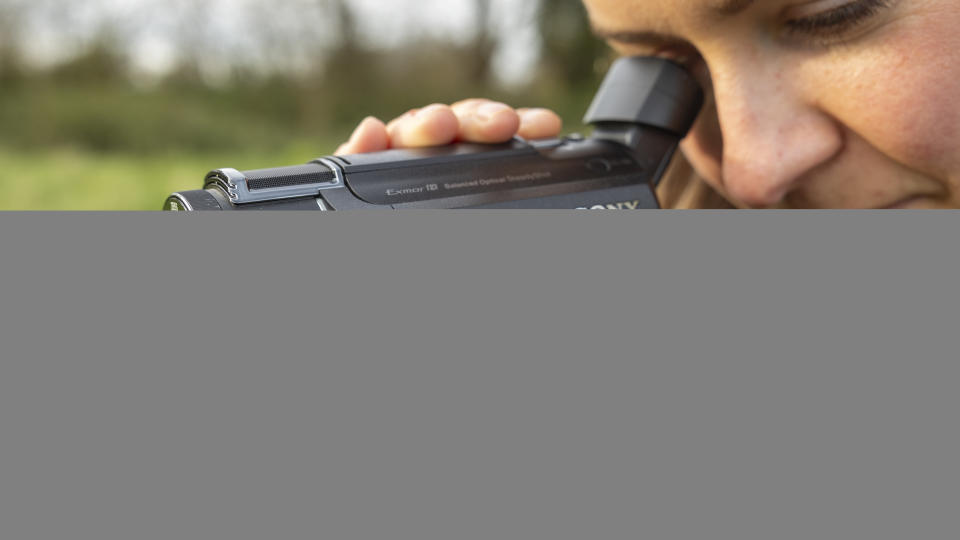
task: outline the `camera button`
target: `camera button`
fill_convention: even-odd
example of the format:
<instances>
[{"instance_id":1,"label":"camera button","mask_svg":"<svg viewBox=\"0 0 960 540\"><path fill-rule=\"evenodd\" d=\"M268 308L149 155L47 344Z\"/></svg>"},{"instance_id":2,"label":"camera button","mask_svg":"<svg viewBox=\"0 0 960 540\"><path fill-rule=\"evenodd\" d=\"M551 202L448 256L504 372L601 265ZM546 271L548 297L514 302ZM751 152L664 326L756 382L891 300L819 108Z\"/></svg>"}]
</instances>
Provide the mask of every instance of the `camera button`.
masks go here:
<instances>
[{"instance_id":1,"label":"camera button","mask_svg":"<svg viewBox=\"0 0 960 540\"><path fill-rule=\"evenodd\" d=\"M612 170L612 166L607 160L601 159L593 159L588 161L586 165L587 169L594 172L603 173L609 172Z\"/></svg>"}]
</instances>

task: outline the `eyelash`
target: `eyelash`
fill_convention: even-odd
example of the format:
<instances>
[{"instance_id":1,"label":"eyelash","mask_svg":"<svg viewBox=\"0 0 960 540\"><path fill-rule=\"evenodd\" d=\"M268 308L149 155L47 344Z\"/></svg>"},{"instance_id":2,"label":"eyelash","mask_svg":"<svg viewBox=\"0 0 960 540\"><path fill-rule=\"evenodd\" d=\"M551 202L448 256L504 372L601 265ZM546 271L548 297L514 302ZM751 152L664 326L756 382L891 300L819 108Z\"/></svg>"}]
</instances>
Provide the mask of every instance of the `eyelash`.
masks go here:
<instances>
[{"instance_id":1,"label":"eyelash","mask_svg":"<svg viewBox=\"0 0 960 540\"><path fill-rule=\"evenodd\" d=\"M854 0L834 9L815 15L803 18L785 21L786 33L789 37L805 38L814 45L823 46L828 46L844 39L844 34L853 30L871 18L894 4L894 0ZM675 62L689 69L693 65L700 60L700 55L694 50L681 53L675 53L669 57Z\"/></svg>"},{"instance_id":2,"label":"eyelash","mask_svg":"<svg viewBox=\"0 0 960 540\"><path fill-rule=\"evenodd\" d=\"M854 28L886 8L890 7L891 0L857 0L827 12L809 17L787 21L785 26L790 34L820 37L832 37Z\"/></svg>"}]
</instances>

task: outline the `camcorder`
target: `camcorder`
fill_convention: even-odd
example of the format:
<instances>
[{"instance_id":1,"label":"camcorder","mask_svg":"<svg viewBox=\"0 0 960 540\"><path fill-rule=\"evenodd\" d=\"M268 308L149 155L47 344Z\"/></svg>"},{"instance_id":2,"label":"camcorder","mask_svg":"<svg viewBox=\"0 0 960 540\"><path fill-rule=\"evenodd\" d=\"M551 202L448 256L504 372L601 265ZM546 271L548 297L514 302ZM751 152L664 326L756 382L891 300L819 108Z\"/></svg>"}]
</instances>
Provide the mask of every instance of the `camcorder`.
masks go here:
<instances>
[{"instance_id":1,"label":"camcorder","mask_svg":"<svg viewBox=\"0 0 960 540\"><path fill-rule=\"evenodd\" d=\"M655 190L679 145L698 115L704 99L702 89L686 69L664 58L626 57L613 64L586 115L585 122L595 128L590 136L573 135L557 139L530 141L515 138L506 144L488 145L463 143L431 148L399 149L367 154L322 157L304 165L244 171L224 167L208 173L202 190L178 192L166 199L165 211L285 210L302 211L336 211L358 209L637 209L660 208Z\"/></svg>"}]
</instances>

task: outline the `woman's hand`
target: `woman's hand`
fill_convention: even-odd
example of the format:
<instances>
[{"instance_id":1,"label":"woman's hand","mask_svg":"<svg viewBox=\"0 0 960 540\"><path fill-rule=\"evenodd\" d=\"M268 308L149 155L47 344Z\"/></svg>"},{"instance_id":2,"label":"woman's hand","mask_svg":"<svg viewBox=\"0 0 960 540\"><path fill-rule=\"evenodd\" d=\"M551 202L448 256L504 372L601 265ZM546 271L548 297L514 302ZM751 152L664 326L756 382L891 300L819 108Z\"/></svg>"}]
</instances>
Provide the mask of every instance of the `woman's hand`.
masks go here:
<instances>
[{"instance_id":1,"label":"woman's hand","mask_svg":"<svg viewBox=\"0 0 960 540\"><path fill-rule=\"evenodd\" d=\"M449 106L438 104L412 110L387 124L373 117L366 118L356 129L348 142L340 146L335 154L344 155L374 152L390 149L440 146L455 142L496 143L506 142L515 136L533 140L558 136L562 129L562 120L555 112L545 109L514 109L504 104L484 99L469 99Z\"/></svg>"}]
</instances>

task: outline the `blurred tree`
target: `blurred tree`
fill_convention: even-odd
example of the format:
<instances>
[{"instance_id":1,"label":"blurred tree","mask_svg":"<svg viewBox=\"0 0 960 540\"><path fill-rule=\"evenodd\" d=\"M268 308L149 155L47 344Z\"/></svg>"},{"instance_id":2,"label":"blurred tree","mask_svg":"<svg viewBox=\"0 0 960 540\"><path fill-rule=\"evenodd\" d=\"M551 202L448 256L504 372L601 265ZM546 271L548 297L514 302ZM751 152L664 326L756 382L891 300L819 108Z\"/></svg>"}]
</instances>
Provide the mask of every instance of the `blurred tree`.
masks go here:
<instances>
[{"instance_id":1,"label":"blurred tree","mask_svg":"<svg viewBox=\"0 0 960 540\"><path fill-rule=\"evenodd\" d=\"M356 19L346 0L315 0L318 9L326 12L328 20L334 21L338 38L335 45L328 51L317 51L317 64L322 66L314 71L304 82L300 100L304 122L311 131L319 131L332 124L346 124L358 120L360 103L373 101L370 94L383 90L384 86L375 69L377 55L363 46Z\"/></svg>"},{"instance_id":2,"label":"blurred tree","mask_svg":"<svg viewBox=\"0 0 960 540\"><path fill-rule=\"evenodd\" d=\"M610 55L608 47L593 35L589 23L584 7L579 1L563 0L540 0L538 16L540 34L543 47L541 65L547 77L559 83L574 87L585 85L593 86L598 75L603 73L608 65L602 61Z\"/></svg>"},{"instance_id":3,"label":"blurred tree","mask_svg":"<svg viewBox=\"0 0 960 540\"><path fill-rule=\"evenodd\" d=\"M17 44L11 43L0 43L0 89L7 89L18 85L22 82L25 75Z\"/></svg>"},{"instance_id":4,"label":"blurred tree","mask_svg":"<svg viewBox=\"0 0 960 540\"><path fill-rule=\"evenodd\" d=\"M22 60L20 55L19 36L19 30L22 26L22 10L25 4L19 0L0 0L0 89L9 88L20 83L24 76Z\"/></svg>"},{"instance_id":5,"label":"blurred tree","mask_svg":"<svg viewBox=\"0 0 960 540\"><path fill-rule=\"evenodd\" d=\"M108 25L104 25L91 42L82 52L70 60L54 67L50 71L51 78L57 82L76 84L86 83L107 84L126 84L128 73L128 59L124 53L124 48L118 32Z\"/></svg>"},{"instance_id":6,"label":"blurred tree","mask_svg":"<svg viewBox=\"0 0 960 540\"><path fill-rule=\"evenodd\" d=\"M142 0L121 5L115 0L91 0L69 3L58 0L0 0L0 91L13 86L12 79L23 78L30 89L43 86L43 92L26 92L16 100L0 101L0 140L17 131L13 126L38 126L28 135L16 135L31 145L56 144L75 139L102 150L169 147L202 148L215 142L224 146L277 144L297 138L340 137L368 113L387 120L409 108L432 102L449 102L469 96L485 96L520 105L541 105L555 108L569 119L579 114L603 70L606 46L592 36L581 3L576 0L460 0L459 6L472 14L472 29L451 39L405 29L406 40L390 50L377 49L359 18L362 12L352 0L234 0L225 18L224 3L207 0ZM540 67L528 88L502 88L496 84L494 55L513 54L517 46L535 47L540 39ZM142 85L130 68L134 45L142 45L144 37L171 41L175 63L167 77ZM73 57L40 73L23 65L18 47L27 47L27 28L55 29L61 51ZM210 129L223 129L221 134L210 138ZM415 6L417 0L404 0L404 6ZM411 25L421 19L411 15Z\"/></svg>"},{"instance_id":7,"label":"blurred tree","mask_svg":"<svg viewBox=\"0 0 960 540\"><path fill-rule=\"evenodd\" d=\"M491 0L472 0L476 28L473 41L466 51L465 59L468 63L467 75L470 83L482 87L487 86L491 79L491 69L492 57L497 45L497 38L492 23Z\"/></svg>"},{"instance_id":8,"label":"blurred tree","mask_svg":"<svg viewBox=\"0 0 960 540\"><path fill-rule=\"evenodd\" d=\"M168 82L180 86L197 86L203 83L202 61L210 52L210 46L206 29L210 19L208 2L204 0L177 0L170 5L170 9L175 10L176 15L173 32L177 45L177 63L167 78Z\"/></svg>"}]
</instances>

